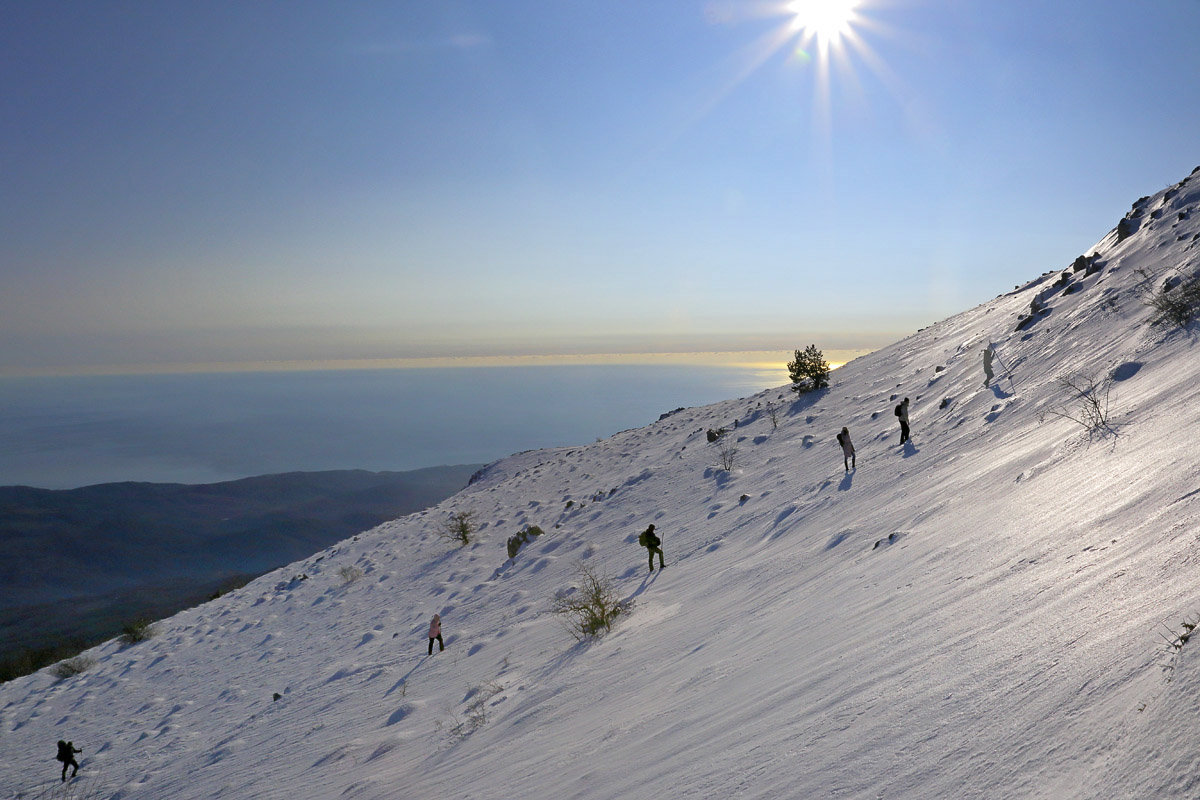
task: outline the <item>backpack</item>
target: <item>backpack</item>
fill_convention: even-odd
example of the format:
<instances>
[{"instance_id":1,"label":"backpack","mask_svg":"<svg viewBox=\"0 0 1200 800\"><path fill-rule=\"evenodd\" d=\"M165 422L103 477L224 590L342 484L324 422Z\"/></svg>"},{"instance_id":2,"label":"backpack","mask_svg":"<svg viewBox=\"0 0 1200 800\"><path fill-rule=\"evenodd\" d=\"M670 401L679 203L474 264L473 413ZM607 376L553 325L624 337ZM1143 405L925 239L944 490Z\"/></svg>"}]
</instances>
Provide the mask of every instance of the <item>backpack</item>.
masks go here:
<instances>
[{"instance_id":1,"label":"backpack","mask_svg":"<svg viewBox=\"0 0 1200 800\"><path fill-rule=\"evenodd\" d=\"M837 443L840 445L844 447L843 434L839 432L836 437Z\"/></svg>"},{"instance_id":2,"label":"backpack","mask_svg":"<svg viewBox=\"0 0 1200 800\"><path fill-rule=\"evenodd\" d=\"M894 410L895 416L900 417L901 415L901 405L897 405Z\"/></svg>"},{"instance_id":3,"label":"backpack","mask_svg":"<svg viewBox=\"0 0 1200 800\"><path fill-rule=\"evenodd\" d=\"M643 532L638 536L638 541L639 545L644 547L648 547L647 532Z\"/></svg>"}]
</instances>

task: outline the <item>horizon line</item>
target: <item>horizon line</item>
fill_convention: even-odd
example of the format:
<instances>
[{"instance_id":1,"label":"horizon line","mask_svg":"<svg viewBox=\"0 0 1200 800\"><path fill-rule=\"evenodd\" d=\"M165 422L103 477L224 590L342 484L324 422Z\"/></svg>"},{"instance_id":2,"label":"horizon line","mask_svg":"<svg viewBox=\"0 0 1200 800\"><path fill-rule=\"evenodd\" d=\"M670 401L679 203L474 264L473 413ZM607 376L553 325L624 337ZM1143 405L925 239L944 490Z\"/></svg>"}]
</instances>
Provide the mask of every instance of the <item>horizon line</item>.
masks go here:
<instances>
[{"instance_id":1,"label":"horizon line","mask_svg":"<svg viewBox=\"0 0 1200 800\"><path fill-rule=\"evenodd\" d=\"M767 350L685 351L622 353L537 354L472 356L439 356L383 358L304 359L221 362L180 362L157 364L114 364L32 368L0 368L0 378L104 377L185 374L202 374L284 372L451 368L490 368L523 366L684 365L786 370L786 364L792 357L792 349L765 349ZM877 348L831 348L825 356L833 369L858 357L874 352Z\"/></svg>"}]
</instances>

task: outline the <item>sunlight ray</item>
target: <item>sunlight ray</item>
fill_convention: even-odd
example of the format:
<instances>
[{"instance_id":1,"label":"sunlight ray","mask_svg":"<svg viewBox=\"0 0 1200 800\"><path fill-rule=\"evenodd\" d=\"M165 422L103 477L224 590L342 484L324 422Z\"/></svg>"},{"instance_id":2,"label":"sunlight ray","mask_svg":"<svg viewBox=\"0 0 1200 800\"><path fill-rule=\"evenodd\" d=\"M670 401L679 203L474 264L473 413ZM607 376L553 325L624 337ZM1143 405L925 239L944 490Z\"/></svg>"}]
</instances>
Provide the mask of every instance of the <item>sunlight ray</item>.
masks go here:
<instances>
[{"instance_id":1,"label":"sunlight ray","mask_svg":"<svg viewBox=\"0 0 1200 800\"><path fill-rule=\"evenodd\" d=\"M755 73L772 57L789 46L796 36L784 26L776 26L745 46L729 58L731 74L710 93L706 94L695 109L684 119L666 140L674 141L678 139L688 130L711 114L733 91ZM658 148L666 147L666 141Z\"/></svg>"}]
</instances>

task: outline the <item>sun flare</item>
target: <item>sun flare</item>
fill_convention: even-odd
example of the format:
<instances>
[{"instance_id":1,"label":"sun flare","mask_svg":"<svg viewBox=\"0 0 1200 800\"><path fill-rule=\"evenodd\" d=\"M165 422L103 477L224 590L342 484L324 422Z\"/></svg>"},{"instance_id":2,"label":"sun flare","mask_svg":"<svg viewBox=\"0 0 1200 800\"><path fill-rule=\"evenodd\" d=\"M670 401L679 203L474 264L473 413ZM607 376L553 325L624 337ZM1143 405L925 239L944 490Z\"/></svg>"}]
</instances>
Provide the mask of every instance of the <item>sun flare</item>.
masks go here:
<instances>
[{"instance_id":1,"label":"sun flare","mask_svg":"<svg viewBox=\"0 0 1200 800\"><path fill-rule=\"evenodd\" d=\"M771 25L755 39L747 43L729 61L731 73L696 117L701 117L712 111L724 98L777 55L782 55L788 77L797 90L796 98L811 103L810 119L816 132L816 142L823 142L827 152L831 147L835 105L858 101L864 95L859 70L864 68L886 85L897 85L887 66L871 45L872 39L895 34L872 10L887 0L767 0L760 2L745 0L709 0L716 25L771 19ZM743 9L743 17L736 14L735 9ZM727 13L727 17L714 16L719 12Z\"/></svg>"},{"instance_id":2,"label":"sun flare","mask_svg":"<svg viewBox=\"0 0 1200 800\"><path fill-rule=\"evenodd\" d=\"M792 30L800 32L805 38L815 38L821 46L835 45L842 37L850 32L856 17L856 10L860 0L791 0L787 4L787 11L794 16L791 23Z\"/></svg>"}]
</instances>

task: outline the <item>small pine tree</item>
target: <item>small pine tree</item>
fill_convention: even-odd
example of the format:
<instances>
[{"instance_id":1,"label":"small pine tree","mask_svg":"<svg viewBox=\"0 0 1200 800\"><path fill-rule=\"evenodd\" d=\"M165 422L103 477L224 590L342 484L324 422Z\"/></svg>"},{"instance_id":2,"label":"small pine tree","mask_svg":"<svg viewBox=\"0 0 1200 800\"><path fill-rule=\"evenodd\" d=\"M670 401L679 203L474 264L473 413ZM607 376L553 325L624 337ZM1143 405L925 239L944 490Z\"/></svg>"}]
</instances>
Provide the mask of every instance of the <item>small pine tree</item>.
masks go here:
<instances>
[{"instance_id":1,"label":"small pine tree","mask_svg":"<svg viewBox=\"0 0 1200 800\"><path fill-rule=\"evenodd\" d=\"M454 542L462 546L472 544L476 530L476 525L474 521L475 513L471 510L454 512L448 519L444 520L437 532L441 538Z\"/></svg>"},{"instance_id":2,"label":"small pine tree","mask_svg":"<svg viewBox=\"0 0 1200 800\"><path fill-rule=\"evenodd\" d=\"M824 359L821 351L814 344L809 346L803 351L795 350L795 360L787 364L789 375L793 383L792 389L798 393L802 393L826 388L829 384L830 365Z\"/></svg>"}]
</instances>

